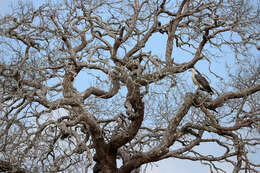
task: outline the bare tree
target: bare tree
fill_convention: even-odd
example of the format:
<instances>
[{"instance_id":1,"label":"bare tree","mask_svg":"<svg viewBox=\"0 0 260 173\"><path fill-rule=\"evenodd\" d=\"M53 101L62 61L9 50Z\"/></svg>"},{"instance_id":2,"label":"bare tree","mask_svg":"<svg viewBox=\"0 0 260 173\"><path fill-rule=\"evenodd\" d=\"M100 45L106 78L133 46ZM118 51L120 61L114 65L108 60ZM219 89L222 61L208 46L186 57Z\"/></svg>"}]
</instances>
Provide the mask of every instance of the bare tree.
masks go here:
<instances>
[{"instance_id":1,"label":"bare tree","mask_svg":"<svg viewBox=\"0 0 260 173\"><path fill-rule=\"evenodd\" d=\"M259 9L253 2L240 0L193 0L171 1L163 0L153 1L141 0L129 1L125 0L111 1L107 0L93 1L84 0L68 1L60 3L50 2L38 6L20 3L10 14L0 18L0 86L1 97L0 128L0 171L27 172L63 172L86 171L92 167L94 173L121 173L140 172L142 165L169 158L186 159L208 165L211 171L225 172L220 163L231 164L234 173L241 171L250 172L258 172L260 165L250 158L250 152L256 150L260 143L258 130L260 122L259 90L260 90L259 60L252 55L252 51L257 51L257 43L260 39L259 26L260 28ZM223 85L214 86L216 94L212 97L198 90L193 94L190 89L195 85L188 87L184 73L202 61L208 61L211 73L218 77L223 76L221 72L211 71L211 65L215 60L222 61L233 56L241 64L236 67L230 67L230 78L224 81L216 80ZM213 155L203 153L199 145L212 144L223 152ZM161 54L149 48L154 38L161 44L161 39L165 39L162 45L156 45ZM247 59L250 65L242 66L242 59ZM231 52L228 58L225 53L227 49ZM224 83L231 79L231 84Z\"/></svg>"}]
</instances>

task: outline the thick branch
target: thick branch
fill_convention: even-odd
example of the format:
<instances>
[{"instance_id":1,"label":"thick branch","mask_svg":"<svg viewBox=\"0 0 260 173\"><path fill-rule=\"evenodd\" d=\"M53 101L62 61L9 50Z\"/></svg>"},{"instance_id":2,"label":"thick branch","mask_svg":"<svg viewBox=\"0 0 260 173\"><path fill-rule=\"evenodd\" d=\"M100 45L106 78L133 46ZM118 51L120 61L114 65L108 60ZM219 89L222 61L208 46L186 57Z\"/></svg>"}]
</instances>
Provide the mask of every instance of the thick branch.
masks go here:
<instances>
[{"instance_id":1,"label":"thick branch","mask_svg":"<svg viewBox=\"0 0 260 173\"><path fill-rule=\"evenodd\" d=\"M189 3L189 0L183 0L178 10L176 18L172 19L169 24L168 29L168 35L166 51L165 58L166 56L166 62L168 66L171 64L172 60L171 58L173 49L173 41L178 25L183 18L184 17L178 17L180 16L184 6L188 1Z\"/></svg>"},{"instance_id":2,"label":"thick branch","mask_svg":"<svg viewBox=\"0 0 260 173\"><path fill-rule=\"evenodd\" d=\"M110 146L116 148L116 149L120 147L133 139L137 133L142 123L144 115L144 104L142 100L142 95L140 94L140 90L139 86L134 83L131 79L129 79L127 80L127 84L128 92L126 102L127 107L130 106L134 111L128 110L131 111L129 118L130 119L132 120L131 123L126 130L113 136L110 142ZM132 112L133 115L131 115Z\"/></svg>"},{"instance_id":3,"label":"thick branch","mask_svg":"<svg viewBox=\"0 0 260 173\"><path fill-rule=\"evenodd\" d=\"M126 163L119 170L120 173L125 173L137 168L141 165L145 163L151 162L159 160L159 158L168 153L169 149L169 146L171 146L177 138L178 134L176 133L178 125L179 125L182 120L189 110L192 105L194 97L191 93L188 93L185 98L184 102L179 110L173 117L170 121L169 125L161 143L152 150L148 152L144 153L139 153L135 155Z\"/></svg>"},{"instance_id":4,"label":"thick branch","mask_svg":"<svg viewBox=\"0 0 260 173\"><path fill-rule=\"evenodd\" d=\"M253 86L247 89L245 89L241 91L235 92L231 92L225 93L221 95L210 103L205 103L205 107L212 110L217 108L223 106L224 103L231 99L242 98L252 94L256 92L260 91L260 83L259 85Z\"/></svg>"},{"instance_id":5,"label":"thick branch","mask_svg":"<svg viewBox=\"0 0 260 173\"><path fill-rule=\"evenodd\" d=\"M15 165L12 165L12 163L5 161L0 160L0 172L5 172L20 173L30 173L30 171L26 170Z\"/></svg>"},{"instance_id":6,"label":"thick branch","mask_svg":"<svg viewBox=\"0 0 260 173\"><path fill-rule=\"evenodd\" d=\"M106 99L110 98L117 94L120 88L120 85L119 80L115 79L112 79L111 84L109 91L107 91L107 92L94 87L91 87L86 90L81 94L84 100L85 99L87 98L92 94L98 97Z\"/></svg>"}]
</instances>

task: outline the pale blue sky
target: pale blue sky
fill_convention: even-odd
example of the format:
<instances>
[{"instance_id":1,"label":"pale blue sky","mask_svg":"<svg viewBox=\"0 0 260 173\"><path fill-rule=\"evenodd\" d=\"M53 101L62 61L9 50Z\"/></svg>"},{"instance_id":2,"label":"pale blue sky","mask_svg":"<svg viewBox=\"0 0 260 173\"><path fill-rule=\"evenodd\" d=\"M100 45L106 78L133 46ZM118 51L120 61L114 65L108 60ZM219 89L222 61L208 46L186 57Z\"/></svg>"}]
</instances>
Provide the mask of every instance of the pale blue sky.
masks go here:
<instances>
[{"instance_id":1,"label":"pale blue sky","mask_svg":"<svg viewBox=\"0 0 260 173\"><path fill-rule=\"evenodd\" d=\"M176 159L167 159L156 163L154 163L153 162L152 171L150 166L148 166L147 171L147 173L170 173L174 172L179 173L191 173L195 172L204 173L208 173L209 171L208 167L204 165L203 165L199 162L187 161ZM226 77L225 70L225 64L234 64L233 55L228 53L225 55L229 58L227 59L219 60L212 63L212 70L216 73L222 77ZM147 49L150 49L160 56L164 56L164 51L161 51L165 48L155 49L159 46L156 45L165 46L165 41L166 43L165 37L161 37L159 40L158 37L154 37L154 40L152 40L152 44L149 45L152 47L146 46ZM208 64L206 61L203 61L199 62L198 66L196 66L202 73L207 74L213 84L217 82L216 77L215 79L214 75L208 73ZM19 1L15 0L0 0L0 15L4 15L5 14L9 11L9 7L11 2L16 3ZM218 149L208 145L207 146L203 146L203 150L206 152L219 152L216 150ZM189 83L191 83L190 74L188 73L185 75L189 76ZM259 55L259 51L255 53ZM180 58L181 55L176 56ZM40 1L35 1L38 2Z\"/></svg>"},{"instance_id":2,"label":"pale blue sky","mask_svg":"<svg viewBox=\"0 0 260 173\"><path fill-rule=\"evenodd\" d=\"M3 15L8 11L8 6L10 1L6 0L0 0L0 7L1 11L0 9L0 14Z\"/></svg>"}]
</instances>

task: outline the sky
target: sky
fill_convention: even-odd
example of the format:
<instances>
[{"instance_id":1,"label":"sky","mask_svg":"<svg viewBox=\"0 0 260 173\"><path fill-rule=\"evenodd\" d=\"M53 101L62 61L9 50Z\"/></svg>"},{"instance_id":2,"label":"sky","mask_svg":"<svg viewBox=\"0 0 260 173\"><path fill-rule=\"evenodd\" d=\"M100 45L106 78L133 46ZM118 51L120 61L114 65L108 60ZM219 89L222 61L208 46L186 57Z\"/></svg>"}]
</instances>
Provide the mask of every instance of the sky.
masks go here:
<instances>
[{"instance_id":1,"label":"sky","mask_svg":"<svg viewBox=\"0 0 260 173\"><path fill-rule=\"evenodd\" d=\"M4 15L7 11L8 13L8 9L9 7L8 6L10 2L11 1L1 0L0 1L0 6L1 12L0 10L0 15Z\"/></svg>"},{"instance_id":2,"label":"sky","mask_svg":"<svg viewBox=\"0 0 260 173\"><path fill-rule=\"evenodd\" d=\"M189 173L193 172L208 173L209 171L208 167L204 165L203 165L199 162L188 161L176 159L168 159L154 163L147 167L147 173L170 173L174 172L179 173ZM225 67L224 69L226 63L230 65L234 63L230 57L228 61L220 62L214 62L212 70L224 78L226 74L224 73L225 69ZM9 12L11 2L16 3L19 1L15 0L0 0L0 15L4 15ZM211 78L215 77L211 74L208 74L208 63L205 61L201 61L197 67L198 69L204 73L207 73L209 78ZM203 149L208 152L218 152L218 148L212 148L212 146L202 146ZM165 41L163 38L161 38L163 39L151 41L155 44L165 45ZM154 50L156 53L157 51L159 56L161 50ZM164 44L161 44L157 42L159 41ZM155 46L151 45L151 48ZM190 78L190 74L186 74L189 76ZM214 83L214 80L211 81ZM231 55L226 55L229 56Z\"/></svg>"},{"instance_id":3,"label":"sky","mask_svg":"<svg viewBox=\"0 0 260 173\"><path fill-rule=\"evenodd\" d=\"M2 16L6 14L10 11L10 7L12 3L13 4L17 3L17 0L0 0L0 7L1 11L0 9L0 15L2 15ZM23 0L26 1L28 0Z\"/></svg>"}]
</instances>

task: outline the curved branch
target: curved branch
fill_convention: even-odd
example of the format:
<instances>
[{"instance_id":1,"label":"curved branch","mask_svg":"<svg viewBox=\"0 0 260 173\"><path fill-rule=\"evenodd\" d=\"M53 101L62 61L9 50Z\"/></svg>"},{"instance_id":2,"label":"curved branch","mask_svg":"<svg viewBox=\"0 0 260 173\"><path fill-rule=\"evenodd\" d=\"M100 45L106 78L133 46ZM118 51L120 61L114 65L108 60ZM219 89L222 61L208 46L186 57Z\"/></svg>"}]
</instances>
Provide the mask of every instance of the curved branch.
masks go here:
<instances>
[{"instance_id":1,"label":"curved branch","mask_svg":"<svg viewBox=\"0 0 260 173\"><path fill-rule=\"evenodd\" d=\"M119 80L115 79L112 79L111 84L109 91L107 91L107 92L94 87L91 87L84 91L81 95L83 98L84 99L86 99L92 94L96 96L101 98L108 99L112 97L117 94L120 88L120 84Z\"/></svg>"},{"instance_id":2,"label":"curved branch","mask_svg":"<svg viewBox=\"0 0 260 173\"><path fill-rule=\"evenodd\" d=\"M205 107L209 109L213 110L219 107L223 106L224 103L231 99L242 98L246 96L250 95L259 91L260 91L260 84L255 86L254 86L247 89L245 89L241 91L235 92L231 92L225 93L221 95L217 98L211 102L209 103L205 103Z\"/></svg>"},{"instance_id":3,"label":"curved branch","mask_svg":"<svg viewBox=\"0 0 260 173\"><path fill-rule=\"evenodd\" d=\"M176 133L177 129L178 126L191 107L193 102L194 96L192 93L188 93L185 98L184 102L179 110L173 117L170 121L169 125L165 134L160 144L150 151L148 152L139 153L135 155L126 163L119 169L119 173L129 172L130 171L136 168L145 163L156 161L158 161L161 157L169 152L169 146L171 146L178 137L180 133Z\"/></svg>"},{"instance_id":4,"label":"curved branch","mask_svg":"<svg viewBox=\"0 0 260 173\"><path fill-rule=\"evenodd\" d=\"M13 165L12 163L6 161L0 160L0 172L3 172L1 171L6 172L21 173L29 173L31 172L27 170L19 167L17 165Z\"/></svg>"},{"instance_id":5,"label":"curved branch","mask_svg":"<svg viewBox=\"0 0 260 173\"><path fill-rule=\"evenodd\" d=\"M127 88L128 90L126 102L126 107L132 107L130 108L129 119L133 120L132 121L131 123L128 127L126 132L125 130L124 133L117 133L116 135L112 136L112 138L109 144L111 147L116 149L120 147L133 139L136 135L142 123L144 115L144 104L142 100L142 96L140 93L140 87L135 83L129 79L127 81ZM134 110L135 111L131 111L131 108ZM133 118L132 116L133 113Z\"/></svg>"}]
</instances>

